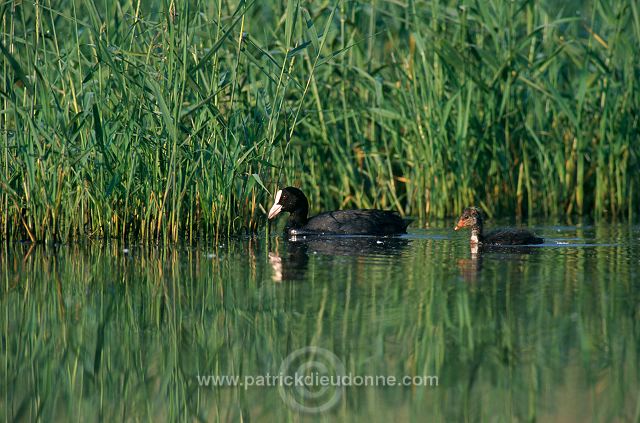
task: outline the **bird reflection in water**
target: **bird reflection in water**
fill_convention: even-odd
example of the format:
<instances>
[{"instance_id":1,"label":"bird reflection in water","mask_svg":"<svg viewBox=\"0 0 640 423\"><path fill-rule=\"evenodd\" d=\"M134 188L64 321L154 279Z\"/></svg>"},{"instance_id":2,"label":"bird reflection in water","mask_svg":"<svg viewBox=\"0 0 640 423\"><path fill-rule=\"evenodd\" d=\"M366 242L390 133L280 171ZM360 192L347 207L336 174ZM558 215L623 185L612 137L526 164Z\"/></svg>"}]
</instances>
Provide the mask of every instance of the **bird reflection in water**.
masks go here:
<instances>
[{"instance_id":1,"label":"bird reflection in water","mask_svg":"<svg viewBox=\"0 0 640 423\"><path fill-rule=\"evenodd\" d=\"M475 283L482 268L482 260L481 247L477 244L471 244L471 251L470 258L464 259L459 259L457 264L461 276L466 282Z\"/></svg>"},{"instance_id":2,"label":"bird reflection in water","mask_svg":"<svg viewBox=\"0 0 640 423\"><path fill-rule=\"evenodd\" d=\"M273 271L272 279L277 282L289 280L303 280L307 270L310 255L317 255L343 257L347 256L358 257L387 256L399 256L409 244L411 240L397 237L365 237L343 236L290 236L283 246L284 251L280 254L278 247L268 253L269 261Z\"/></svg>"},{"instance_id":3,"label":"bird reflection in water","mask_svg":"<svg viewBox=\"0 0 640 423\"><path fill-rule=\"evenodd\" d=\"M463 259L459 259L457 263L460 275L466 282L476 283L483 268L483 259L496 260L503 262L515 262L521 260L525 260L529 257L541 253L543 249L536 246L499 246L470 244L470 258Z\"/></svg>"},{"instance_id":4,"label":"bird reflection in water","mask_svg":"<svg viewBox=\"0 0 640 423\"><path fill-rule=\"evenodd\" d=\"M268 252L269 262L272 268L272 278L275 282L279 282L289 280L299 280L304 278L308 265L309 257L307 253L308 245L300 244L290 242L286 242L284 246L285 250L281 257L277 250Z\"/></svg>"}]
</instances>

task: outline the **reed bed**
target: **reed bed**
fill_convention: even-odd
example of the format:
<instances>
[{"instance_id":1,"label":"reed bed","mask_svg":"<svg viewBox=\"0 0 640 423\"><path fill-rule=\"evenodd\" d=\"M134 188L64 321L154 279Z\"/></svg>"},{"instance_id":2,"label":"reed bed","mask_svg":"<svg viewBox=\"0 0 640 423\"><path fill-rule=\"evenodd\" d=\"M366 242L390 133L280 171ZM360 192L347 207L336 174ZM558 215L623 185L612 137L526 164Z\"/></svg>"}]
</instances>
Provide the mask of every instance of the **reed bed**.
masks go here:
<instances>
[{"instance_id":1,"label":"reed bed","mask_svg":"<svg viewBox=\"0 0 640 423\"><path fill-rule=\"evenodd\" d=\"M295 184L304 188L316 209L339 207L390 207L424 221L454 215L471 202L485 207L490 215L632 217L639 211L640 61L636 58L640 37L639 4L622 0L575 2L493 1L222 1L177 0L145 4L139 1L47 1L7 2L0 5L2 70L0 74L0 236L6 239L67 241L85 238L117 238L153 242L192 241L265 229L265 209L276 187Z\"/></svg>"}]
</instances>

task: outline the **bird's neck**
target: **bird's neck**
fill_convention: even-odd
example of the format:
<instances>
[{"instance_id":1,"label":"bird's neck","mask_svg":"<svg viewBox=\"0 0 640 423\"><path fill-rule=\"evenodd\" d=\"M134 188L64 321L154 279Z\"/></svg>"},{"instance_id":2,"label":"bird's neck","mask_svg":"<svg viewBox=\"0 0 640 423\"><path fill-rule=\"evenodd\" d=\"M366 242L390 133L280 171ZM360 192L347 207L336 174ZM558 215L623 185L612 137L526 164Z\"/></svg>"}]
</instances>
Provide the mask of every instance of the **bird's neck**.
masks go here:
<instances>
[{"instance_id":1,"label":"bird's neck","mask_svg":"<svg viewBox=\"0 0 640 423\"><path fill-rule=\"evenodd\" d=\"M483 239L483 223L480 219L472 226L471 231L471 236L470 240L471 244L477 244L475 245L482 243Z\"/></svg>"},{"instance_id":2,"label":"bird's neck","mask_svg":"<svg viewBox=\"0 0 640 423\"><path fill-rule=\"evenodd\" d=\"M291 213L287 222L287 229L292 229L299 228L303 226L307 223L308 219L308 205L304 205L304 206Z\"/></svg>"}]
</instances>

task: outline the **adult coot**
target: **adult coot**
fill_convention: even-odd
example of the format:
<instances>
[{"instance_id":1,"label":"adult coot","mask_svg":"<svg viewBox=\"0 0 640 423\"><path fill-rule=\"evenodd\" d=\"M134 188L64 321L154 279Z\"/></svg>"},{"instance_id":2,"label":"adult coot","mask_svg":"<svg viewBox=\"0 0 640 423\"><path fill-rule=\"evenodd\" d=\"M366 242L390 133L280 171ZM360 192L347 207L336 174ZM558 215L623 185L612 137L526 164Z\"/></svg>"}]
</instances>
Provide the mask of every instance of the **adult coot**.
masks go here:
<instances>
[{"instance_id":1,"label":"adult coot","mask_svg":"<svg viewBox=\"0 0 640 423\"><path fill-rule=\"evenodd\" d=\"M291 235L337 234L346 235L390 235L406 233L406 229L409 223L400 217L396 212L372 209L342 210L327 212L308 218L308 200L300 189L293 187L287 187L276 192L275 201L268 214L268 218L273 219L283 211L291 213L284 231Z\"/></svg>"},{"instance_id":2,"label":"adult coot","mask_svg":"<svg viewBox=\"0 0 640 423\"><path fill-rule=\"evenodd\" d=\"M471 227L471 236L470 241L472 245L484 244L485 245L523 245L540 244L544 242L544 239L537 236L532 232L526 229L508 228L497 229L485 234L483 232L483 214L479 208L475 207L466 207L463 211L454 229L456 231L465 227Z\"/></svg>"}]
</instances>

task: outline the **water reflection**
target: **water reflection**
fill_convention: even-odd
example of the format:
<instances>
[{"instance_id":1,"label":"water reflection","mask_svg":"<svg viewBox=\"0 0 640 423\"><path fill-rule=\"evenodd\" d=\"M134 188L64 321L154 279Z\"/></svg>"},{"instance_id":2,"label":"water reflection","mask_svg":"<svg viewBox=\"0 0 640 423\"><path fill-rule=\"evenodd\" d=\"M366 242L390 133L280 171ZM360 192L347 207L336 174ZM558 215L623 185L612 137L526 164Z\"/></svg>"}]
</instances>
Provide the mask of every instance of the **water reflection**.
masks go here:
<instances>
[{"instance_id":1,"label":"water reflection","mask_svg":"<svg viewBox=\"0 0 640 423\"><path fill-rule=\"evenodd\" d=\"M201 386L197 375L274 376L293 351L312 345L331 351L353 375L438 375L438 387L348 387L336 408L309 420L424 421L426 415L437 421L583 421L637 421L640 384L640 228L627 225L597 225L586 227L535 227L551 244L539 248L470 251L467 237L458 236L445 226L395 239L354 239L285 241L280 238L236 240L213 246L164 248L114 244L47 247L18 244L0 247L0 414L8 421L52 420L113 421L129 420L272 421L299 421L305 418L284 403L277 387Z\"/></svg>"},{"instance_id":2,"label":"water reflection","mask_svg":"<svg viewBox=\"0 0 640 423\"><path fill-rule=\"evenodd\" d=\"M298 280L303 280L307 272L309 257L307 252L308 246L303 244L287 243L284 253L280 254L277 250L268 252L269 262L273 273L272 278L275 282Z\"/></svg>"},{"instance_id":3,"label":"water reflection","mask_svg":"<svg viewBox=\"0 0 640 423\"><path fill-rule=\"evenodd\" d=\"M458 259L457 263L460 274L463 279L468 282L476 282L483 266L483 259L488 256L493 260L506 262L511 261L521 261L530 256L544 253L544 246L537 245L535 246L507 246L470 244L469 253L469 258L462 258Z\"/></svg>"},{"instance_id":4,"label":"water reflection","mask_svg":"<svg viewBox=\"0 0 640 423\"><path fill-rule=\"evenodd\" d=\"M289 280L300 280L304 279L308 266L310 255L321 255L329 258L334 257L360 257L367 258L399 256L409 245L412 240L399 237L371 237L337 236L324 237L316 236L292 236L281 245L280 252L277 244L268 255L273 274L272 279L277 282Z\"/></svg>"},{"instance_id":5,"label":"water reflection","mask_svg":"<svg viewBox=\"0 0 640 423\"><path fill-rule=\"evenodd\" d=\"M458 259L457 264L460 274L464 281L471 283L475 283L478 279L478 275L482 268L482 254L478 245L476 244L470 244L470 258L462 258Z\"/></svg>"}]
</instances>

